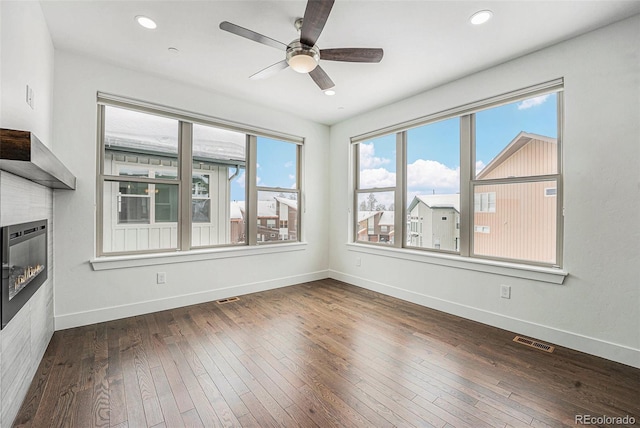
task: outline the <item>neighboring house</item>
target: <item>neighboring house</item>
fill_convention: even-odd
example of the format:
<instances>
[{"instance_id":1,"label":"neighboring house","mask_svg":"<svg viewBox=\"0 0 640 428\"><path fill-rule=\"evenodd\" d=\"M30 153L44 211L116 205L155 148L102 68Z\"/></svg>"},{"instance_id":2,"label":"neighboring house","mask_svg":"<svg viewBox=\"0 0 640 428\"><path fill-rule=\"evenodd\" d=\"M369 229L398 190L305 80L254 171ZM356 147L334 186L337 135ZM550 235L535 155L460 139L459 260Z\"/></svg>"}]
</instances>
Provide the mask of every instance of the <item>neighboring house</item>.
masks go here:
<instances>
[{"instance_id":1,"label":"neighboring house","mask_svg":"<svg viewBox=\"0 0 640 428\"><path fill-rule=\"evenodd\" d=\"M233 244L243 243L246 242L245 212L245 201L231 201L230 206L230 223L231 227L230 234L230 243Z\"/></svg>"},{"instance_id":2,"label":"neighboring house","mask_svg":"<svg viewBox=\"0 0 640 428\"><path fill-rule=\"evenodd\" d=\"M556 261L556 226L557 186L554 181L534 181L529 183L481 185L475 187L474 225L474 254L546 262ZM557 139L535 134L521 132L483 169L477 175L477 180L555 174L557 169Z\"/></svg>"},{"instance_id":3,"label":"neighboring house","mask_svg":"<svg viewBox=\"0 0 640 428\"><path fill-rule=\"evenodd\" d=\"M555 261L556 251L556 183L552 181L533 181L528 183L476 185L474 195L473 252L477 255L547 262ZM407 244L411 246L459 251L459 234L460 198L458 194L415 196L408 208ZM557 162L556 139L536 134L521 132L476 176L477 181L500 178L555 174Z\"/></svg>"},{"instance_id":4,"label":"neighboring house","mask_svg":"<svg viewBox=\"0 0 640 428\"><path fill-rule=\"evenodd\" d=\"M425 248L431 248L452 251L459 251L460 227L460 194L435 194L433 195L423 195L415 196L408 209L407 245Z\"/></svg>"},{"instance_id":5,"label":"neighboring house","mask_svg":"<svg viewBox=\"0 0 640 428\"><path fill-rule=\"evenodd\" d=\"M284 240L297 240L297 201L281 197L274 197L274 200L264 200L258 201L258 205L257 220L258 224L257 237L258 242L262 242Z\"/></svg>"},{"instance_id":6,"label":"neighboring house","mask_svg":"<svg viewBox=\"0 0 640 428\"><path fill-rule=\"evenodd\" d=\"M278 196L270 200L262 200L258 201L257 214L257 242L263 242L285 240L297 240L297 202L298 201ZM244 201L231 201L231 243L236 243L245 242L245 208L246 206Z\"/></svg>"},{"instance_id":7,"label":"neighboring house","mask_svg":"<svg viewBox=\"0 0 640 428\"><path fill-rule=\"evenodd\" d=\"M178 172L177 143L172 143L171 132L161 128L141 128L128 132L110 133L105 136L105 153L104 166L105 174L121 177L123 181L105 183L103 229L111 233L104 233L104 251L109 252L170 248L177 248L178 184L152 184L126 181L126 177L176 179ZM244 166L244 146L228 141L213 141L203 140L193 147L192 192L192 243L193 247L230 243L233 232L229 182ZM215 146L216 150L211 150L211 146Z\"/></svg>"},{"instance_id":8,"label":"neighboring house","mask_svg":"<svg viewBox=\"0 0 640 428\"><path fill-rule=\"evenodd\" d=\"M394 242L394 227L395 211L358 211L358 235L357 240L360 241L386 243L393 244Z\"/></svg>"}]
</instances>

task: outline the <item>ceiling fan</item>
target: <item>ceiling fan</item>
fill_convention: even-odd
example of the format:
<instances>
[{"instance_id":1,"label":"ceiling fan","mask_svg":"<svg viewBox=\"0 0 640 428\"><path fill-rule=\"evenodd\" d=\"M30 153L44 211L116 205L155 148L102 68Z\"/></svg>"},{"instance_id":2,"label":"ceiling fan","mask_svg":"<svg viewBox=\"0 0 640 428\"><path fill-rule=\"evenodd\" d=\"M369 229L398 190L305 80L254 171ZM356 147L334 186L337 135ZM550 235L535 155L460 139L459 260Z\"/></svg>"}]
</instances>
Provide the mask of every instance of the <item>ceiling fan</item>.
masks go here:
<instances>
[{"instance_id":1,"label":"ceiling fan","mask_svg":"<svg viewBox=\"0 0 640 428\"><path fill-rule=\"evenodd\" d=\"M335 86L325 71L318 65L319 59L334 61L370 63L379 63L383 56L383 50L379 48L349 48L321 49L315 44L324 27L335 0L308 0L303 18L295 20L295 26L301 36L287 45L278 41L253 31L226 21L220 22L220 29L248 39L286 52L286 58L250 76L251 79L260 79L268 77L290 66L295 71L302 73L308 73L317 85L323 90L327 90Z\"/></svg>"}]
</instances>

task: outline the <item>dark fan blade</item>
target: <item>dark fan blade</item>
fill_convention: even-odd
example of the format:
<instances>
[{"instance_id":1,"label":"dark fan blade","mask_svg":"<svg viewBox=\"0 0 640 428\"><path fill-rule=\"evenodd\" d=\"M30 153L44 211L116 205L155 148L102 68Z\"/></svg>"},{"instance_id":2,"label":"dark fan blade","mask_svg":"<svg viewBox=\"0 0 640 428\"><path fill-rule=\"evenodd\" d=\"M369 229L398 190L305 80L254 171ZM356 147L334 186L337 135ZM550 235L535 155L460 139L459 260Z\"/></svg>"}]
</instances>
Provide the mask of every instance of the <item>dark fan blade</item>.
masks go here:
<instances>
[{"instance_id":1,"label":"dark fan blade","mask_svg":"<svg viewBox=\"0 0 640 428\"><path fill-rule=\"evenodd\" d=\"M326 49L320 50L320 57L322 60L369 63L376 63L380 62L383 56L383 50L379 48L340 48L338 49Z\"/></svg>"},{"instance_id":2,"label":"dark fan blade","mask_svg":"<svg viewBox=\"0 0 640 428\"><path fill-rule=\"evenodd\" d=\"M286 51L287 45L283 43L248 29L239 26L226 21L220 22L219 28L239 36L246 38L250 40L282 50Z\"/></svg>"},{"instance_id":3,"label":"dark fan blade","mask_svg":"<svg viewBox=\"0 0 640 428\"><path fill-rule=\"evenodd\" d=\"M300 39L301 43L310 46L314 46L322 31L328 18L330 12L334 3L334 0L309 0L307 4L303 19Z\"/></svg>"},{"instance_id":4,"label":"dark fan blade","mask_svg":"<svg viewBox=\"0 0 640 428\"><path fill-rule=\"evenodd\" d=\"M323 91L331 88L335 86L333 82L326 73L319 65L314 69L309 74L314 81Z\"/></svg>"},{"instance_id":5,"label":"dark fan blade","mask_svg":"<svg viewBox=\"0 0 640 428\"><path fill-rule=\"evenodd\" d=\"M283 60L268 67L250 76L250 79L255 80L267 78L288 67L288 64L286 60Z\"/></svg>"}]
</instances>

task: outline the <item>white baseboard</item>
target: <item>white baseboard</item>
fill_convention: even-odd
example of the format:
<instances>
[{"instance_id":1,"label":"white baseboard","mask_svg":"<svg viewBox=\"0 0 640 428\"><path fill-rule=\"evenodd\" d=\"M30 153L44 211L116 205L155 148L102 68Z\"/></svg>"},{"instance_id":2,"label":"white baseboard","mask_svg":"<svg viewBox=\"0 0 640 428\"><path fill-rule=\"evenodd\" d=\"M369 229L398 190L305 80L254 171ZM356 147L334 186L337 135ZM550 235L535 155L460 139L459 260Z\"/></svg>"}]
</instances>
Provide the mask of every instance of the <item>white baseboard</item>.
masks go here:
<instances>
[{"instance_id":1,"label":"white baseboard","mask_svg":"<svg viewBox=\"0 0 640 428\"><path fill-rule=\"evenodd\" d=\"M434 309L496 327L572 349L628 365L633 367L640 368L640 350L571 332L492 312L446 300L395 287L356 276L333 270L329 270L329 277L337 280Z\"/></svg>"},{"instance_id":2,"label":"white baseboard","mask_svg":"<svg viewBox=\"0 0 640 428\"><path fill-rule=\"evenodd\" d=\"M301 283L329 278L329 274L327 270L245 284L201 292L155 300L147 301L112 307L55 316L55 330L61 330L144 314L196 304L273 289L280 288Z\"/></svg>"}]
</instances>

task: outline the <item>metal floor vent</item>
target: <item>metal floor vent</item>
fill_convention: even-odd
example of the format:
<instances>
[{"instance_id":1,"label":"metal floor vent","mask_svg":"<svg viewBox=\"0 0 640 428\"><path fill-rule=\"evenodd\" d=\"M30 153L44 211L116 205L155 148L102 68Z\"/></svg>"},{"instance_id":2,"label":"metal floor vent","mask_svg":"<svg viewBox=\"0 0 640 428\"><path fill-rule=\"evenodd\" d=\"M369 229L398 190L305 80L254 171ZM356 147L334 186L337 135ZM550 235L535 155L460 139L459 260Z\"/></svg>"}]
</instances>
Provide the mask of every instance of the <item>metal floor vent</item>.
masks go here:
<instances>
[{"instance_id":1,"label":"metal floor vent","mask_svg":"<svg viewBox=\"0 0 640 428\"><path fill-rule=\"evenodd\" d=\"M222 299L215 301L219 304L223 304L238 301L239 299L239 297L229 297L231 298Z\"/></svg>"},{"instance_id":2,"label":"metal floor vent","mask_svg":"<svg viewBox=\"0 0 640 428\"><path fill-rule=\"evenodd\" d=\"M538 349L545 351L550 353L554 351L555 347L550 345L520 336L516 336L513 341Z\"/></svg>"}]
</instances>

